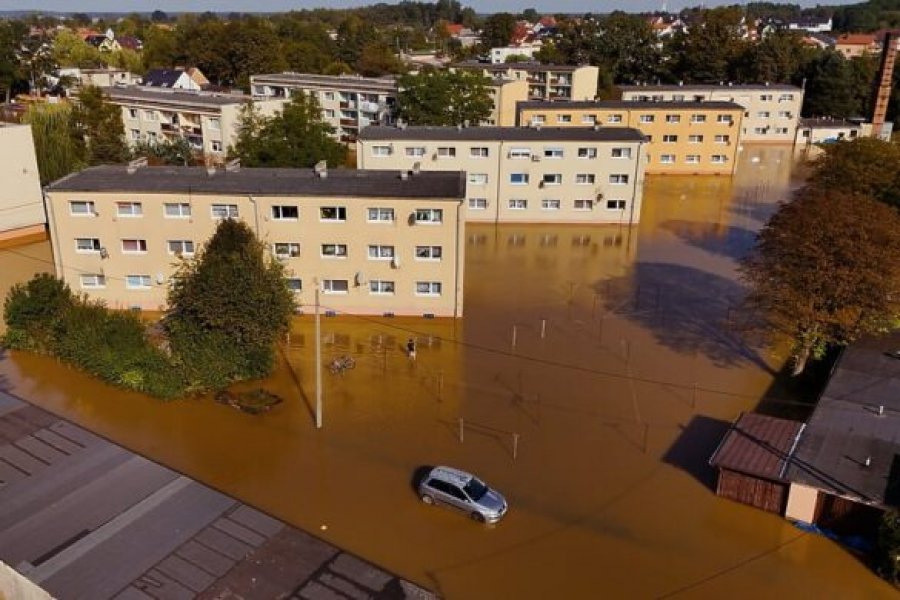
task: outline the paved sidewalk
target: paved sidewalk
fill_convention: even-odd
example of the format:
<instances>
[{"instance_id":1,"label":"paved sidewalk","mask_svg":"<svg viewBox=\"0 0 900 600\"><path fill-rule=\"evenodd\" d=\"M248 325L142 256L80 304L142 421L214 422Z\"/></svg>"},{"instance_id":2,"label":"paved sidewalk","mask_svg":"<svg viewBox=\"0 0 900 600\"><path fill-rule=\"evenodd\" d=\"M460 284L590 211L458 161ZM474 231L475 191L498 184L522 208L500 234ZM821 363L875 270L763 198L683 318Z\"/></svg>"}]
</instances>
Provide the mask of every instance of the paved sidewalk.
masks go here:
<instances>
[{"instance_id":1,"label":"paved sidewalk","mask_svg":"<svg viewBox=\"0 0 900 600\"><path fill-rule=\"evenodd\" d=\"M26 403L0 392L0 559L60 599L175 600L197 598L221 600L287 598L314 600L348 599L433 599L435 595L284 523Z\"/></svg>"}]
</instances>

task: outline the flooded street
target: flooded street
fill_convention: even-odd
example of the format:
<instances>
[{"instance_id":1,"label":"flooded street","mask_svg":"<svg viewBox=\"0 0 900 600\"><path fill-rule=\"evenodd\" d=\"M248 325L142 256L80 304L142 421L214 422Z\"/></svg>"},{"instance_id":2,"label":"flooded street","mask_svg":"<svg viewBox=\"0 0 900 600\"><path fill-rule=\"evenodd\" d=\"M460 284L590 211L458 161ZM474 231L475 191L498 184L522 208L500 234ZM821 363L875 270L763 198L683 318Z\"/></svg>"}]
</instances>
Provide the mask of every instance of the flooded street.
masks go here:
<instances>
[{"instance_id":1,"label":"flooded street","mask_svg":"<svg viewBox=\"0 0 900 600\"><path fill-rule=\"evenodd\" d=\"M765 348L748 347L736 333L742 290L735 277L735 260L752 246L754 233L794 185L790 148L746 148L736 177L659 177L648 180L640 226L467 226L465 319L458 321L351 317L323 318L324 358L352 353L358 366L341 377L325 371L324 429L314 429L313 321L309 316L297 317L278 372L263 384L287 400L271 413L253 418L203 398L166 403L107 387L46 358L8 353L0 363L0 385L7 390L451 598L755 597L797 593L816 598L890 598L894 592L855 557L828 539L803 533L779 517L714 497L707 460L729 424L741 411L752 410L766 394L784 358ZM410 485L416 467L444 463L476 472L506 495L512 508L506 519L495 527L478 526L459 514L420 504ZM21 257L49 253L48 247L28 247L0 252L0 288L51 265ZM409 336L418 339L418 359L412 363L401 350Z\"/></svg>"}]
</instances>

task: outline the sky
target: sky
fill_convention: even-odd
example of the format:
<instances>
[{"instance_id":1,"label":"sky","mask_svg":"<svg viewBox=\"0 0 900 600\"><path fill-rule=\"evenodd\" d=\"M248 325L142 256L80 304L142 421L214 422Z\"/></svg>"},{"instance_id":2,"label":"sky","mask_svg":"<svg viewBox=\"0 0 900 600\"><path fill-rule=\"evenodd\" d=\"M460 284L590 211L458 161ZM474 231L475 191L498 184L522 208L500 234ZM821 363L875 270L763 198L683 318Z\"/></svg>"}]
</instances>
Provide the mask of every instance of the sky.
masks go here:
<instances>
[{"instance_id":1,"label":"sky","mask_svg":"<svg viewBox=\"0 0 900 600\"><path fill-rule=\"evenodd\" d=\"M0 10L23 10L27 9L69 12L149 12L156 9L173 12L236 11L269 11L276 12L294 9L319 7L338 8L371 4L380 0L261 0L7 0L0 0ZM606 12L614 10L637 12L661 9L662 0L462 0L463 6L471 6L481 13L508 11L519 12L530 6L548 12ZM743 4L747 0L667 0L668 11L677 11L683 8L703 4L710 6L726 4ZM820 4L832 5L857 3L864 0L788 0L789 3L810 7Z\"/></svg>"}]
</instances>

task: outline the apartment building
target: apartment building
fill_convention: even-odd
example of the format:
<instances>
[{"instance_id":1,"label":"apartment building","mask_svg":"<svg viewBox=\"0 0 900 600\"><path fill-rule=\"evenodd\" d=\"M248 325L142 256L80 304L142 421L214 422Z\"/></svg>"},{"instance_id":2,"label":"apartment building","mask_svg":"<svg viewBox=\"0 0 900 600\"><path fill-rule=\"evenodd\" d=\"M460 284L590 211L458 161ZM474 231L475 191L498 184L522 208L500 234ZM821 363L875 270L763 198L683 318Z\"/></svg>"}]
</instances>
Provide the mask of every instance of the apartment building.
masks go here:
<instances>
[{"instance_id":1,"label":"apartment building","mask_svg":"<svg viewBox=\"0 0 900 600\"><path fill-rule=\"evenodd\" d=\"M639 129L647 139L646 151L647 155L646 174L703 174L732 175L737 165L736 158L744 112L743 107L735 103L718 101L694 102L597 101L593 102L520 102L517 108L517 125L526 126L577 127L628 127Z\"/></svg>"},{"instance_id":2,"label":"apartment building","mask_svg":"<svg viewBox=\"0 0 900 600\"><path fill-rule=\"evenodd\" d=\"M303 310L311 310L318 285L324 309L359 314L462 316L463 303L464 207L465 180L462 173L363 172L352 170L260 169L214 170L205 168L100 166L87 169L53 183L46 192L56 271L71 287L113 307L161 310L165 307L168 282L180 257L191 257L213 233L219 220L230 218L245 220L287 268L288 282Z\"/></svg>"},{"instance_id":3,"label":"apartment building","mask_svg":"<svg viewBox=\"0 0 900 600\"><path fill-rule=\"evenodd\" d=\"M526 80L528 84L528 99L561 101L566 100L594 100L597 94L599 68L594 66L552 65L533 62L490 64L473 61L467 61L454 64L452 68L480 71L486 76L498 80Z\"/></svg>"},{"instance_id":4,"label":"apartment building","mask_svg":"<svg viewBox=\"0 0 900 600\"><path fill-rule=\"evenodd\" d=\"M364 170L379 169L422 171L465 171L467 175L467 204L466 218L469 222L518 223L636 223L640 216L646 154L644 137L637 129L610 127L599 128L419 127L371 127L362 131L357 142L357 167Z\"/></svg>"},{"instance_id":5,"label":"apartment building","mask_svg":"<svg viewBox=\"0 0 900 600\"><path fill-rule=\"evenodd\" d=\"M733 102L742 106L745 112L741 127L741 139L745 142L767 142L791 144L794 138L803 102L804 90L795 86L780 84L696 84L692 85L652 85L622 86L622 101L696 101L700 102L715 101Z\"/></svg>"},{"instance_id":6,"label":"apartment building","mask_svg":"<svg viewBox=\"0 0 900 600\"><path fill-rule=\"evenodd\" d=\"M386 125L393 122L398 90L396 81L393 77L369 78L353 75L333 76L293 73L251 75L251 90L254 98L289 98L293 93L302 92L313 96L318 100L324 120L334 128L336 137L344 141L355 141L361 128L371 125Z\"/></svg>"},{"instance_id":7,"label":"apartment building","mask_svg":"<svg viewBox=\"0 0 900 600\"><path fill-rule=\"evenodd\" d=\"M481 125L510 127L516 125L516 108L518 103L528 100L528 81L523 79L500 79L492 78L489 87L493 103L492 115Z\"/></svg>"},{"instance_id":8,"label":"apartment building","mask_svg":"<svg viewBox=\"0 0 900 600\"><path fill-rule=\"evenodd\" d=\"M46 220L35 148L31 127L27 125L0 123L0 178L4 184L0 188L0 246L23 243L46 239L45 226Z\"/></svg>"},{"instance_id":9,"label":"apartment building","mask_svg":"<svg viewBox=\"0 0 900 600\"><path fill-rule=\"evenodd\" d=\"M133 86L107 88L108 101L121 107L125 133L128 142L133 145L141 142L156 143L182 138L188 141L193 149L202 154L212 163L224 163L228 147L236 141L241 110L252 99L245 95L190 91L177 91ZM257 100L256 105L264 116L272 116L282 108L284 100Z\"/></svg>"}]
</instances>

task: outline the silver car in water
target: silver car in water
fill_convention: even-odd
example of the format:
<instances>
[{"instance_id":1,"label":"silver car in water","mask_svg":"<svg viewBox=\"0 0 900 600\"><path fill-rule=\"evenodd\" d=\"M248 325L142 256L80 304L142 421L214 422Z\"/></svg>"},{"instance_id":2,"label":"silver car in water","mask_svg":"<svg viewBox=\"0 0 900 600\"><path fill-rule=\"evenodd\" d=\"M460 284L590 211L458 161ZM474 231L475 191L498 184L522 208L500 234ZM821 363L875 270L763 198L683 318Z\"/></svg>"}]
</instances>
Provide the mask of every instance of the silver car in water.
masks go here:
<instances>
[{"instance_id":1,"label":"silver car in water","mask_svg":"<svg viewBox=\"0 0 900 600\"><path fill-rule=\"evenodd\" d=\"M465 512L474 520L484 523L497 523L506 513L509 508L504 497L471 474L451 467L439 466L430 469L421 480L418 486L418 493L422 502L429 505L439 503L447 505Z\"/></svg>"}]
</instances>

